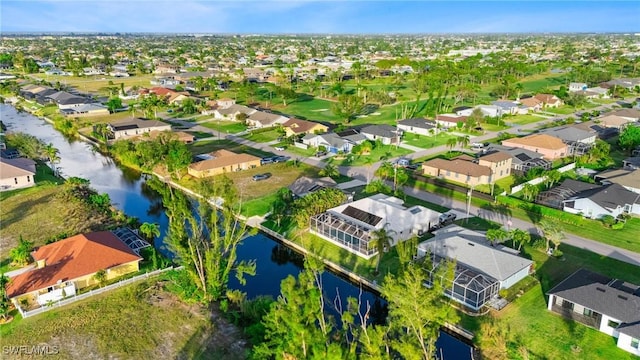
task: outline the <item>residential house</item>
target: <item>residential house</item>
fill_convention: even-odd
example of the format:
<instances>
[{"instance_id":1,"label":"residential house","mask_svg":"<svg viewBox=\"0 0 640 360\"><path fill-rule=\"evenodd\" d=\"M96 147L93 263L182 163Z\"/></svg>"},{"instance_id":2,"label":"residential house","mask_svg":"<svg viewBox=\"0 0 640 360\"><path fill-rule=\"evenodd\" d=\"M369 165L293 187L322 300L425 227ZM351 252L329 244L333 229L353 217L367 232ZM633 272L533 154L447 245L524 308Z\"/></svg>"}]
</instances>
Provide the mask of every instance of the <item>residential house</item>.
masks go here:
<instances>
[{"instance_id":1,"label":"residential house","mask_svg":"<svg viewBox=\"0 0 640 360\"><path fill-rule=\"evenodd\" d=\"M172 77L157 77L151 80L150 79L150 84L170 89L174 89L181 83L180 80L176 79Z\"/></svg>"},{"instance_id":2,"label":"residential house","mask_svg":"<svg viewBox=\"0 0 640 360\"><path fill-rule=\"evenodd\" d=\"M544 105L542 101L535 97L528 97L530 98L526 98L520 99L520 104L526 108L528 112L536 112L541 111Z\"/></svg>"},{"instance_id":3,"label":"residential house","mask_svg":"<svg viewBox=\"0 0 640 360\"><path fill-rule=\"evenodd\" d=\"M586 91L588 87L589 86L585 83L581 83L573 82L569 84L569 88L568 90L569 92L573 92Z\"/></svg>"},{"instance_id":4,"label":"residential house","mask_svg":"<svg viewBox=\"0 0 640 360\"><path fill-rule=\"evenodd\" d=\"M470 116L473 112L474 108L473 107L465 106L459 106L461 107L457 107L452 110L457 116Z\"/></svg>"},{"instance_id":5,"label":"residential house","mask_svg":"<svg viewBox=\"0 0 640 360\"><path fill-rule=\"evenodd\" d=\"M72 94L65 91L60 91L53 94L46 96L55 102L60 110L64 109L68 109L80 106L87 103L90 103L91 101L83 97Z\"/></svg>"},{"instance_id":6,"label":"residential house","mask_svg":"<svg viewBox=\"0 0 640 360\"><path fill-rule=\"evenodd\" d=\"M564 201L586 191L601 188L602 185L588 183L571 179L565 179L562 183L538 194L535 202L543 205L559 209L563 209L564 205Z\"/></svg>"},{"instance_id":7,"label":"residential house","mask_svg":"<svg viewBox=\"0 0 640 360\"><path fill-rule=\"evenodd\" d=\"M640 286L612 278L583 269L579 269L549 291L548 310L561 315L566 318L583 324L616 338L618 347L636 356L640 356Z\"/></svg>"},{"instance_id":8,"label":"residential house","mask_svg":"<svg viewBox=\"0 0 640 360\"><path fill-rule=\"evenodd\" d=\"M465 124L467 120L467 116L458 115L452 114L443 114L441 115L437 115L435 119L436 124L441 126L441 127L446 129L458 127L458 124Z\"/></svg>"},{"instance_id":9,"label":"residential house","mask_svg":"<svg viewBox=\"0 0 640 360\"><path fill-rule=\"evenodd\" d=\"M630 122L633 122L640 121L640 110L636 109L630 109L624 108L626 109L620 109L610 113L610 115L615 115L624 118Z\"/></svg>"},{"instance_id":10,"label":"residential house","mask_svg":"<svg viewBox=\"0 0 640 360\"><path fill-rule=\"evenodd\" d=\"M492 172L491 168L474 163L471 158L468 159L459 157L452 160L438 158L427 161L422 164L422 170L424 175L440 178L468 185L472 187L478 185L495 183L495 181L492 177Z\"/></svg>"},{"instance_id":11,"label":"residential house","mask_svg":"<svg viewBox=\"0 0 640 360\"><path fill-rule=\"evenodd\" d=\"M194 143L195 139L195 135L181 131L164 131L152 130L154 131L147 132L143 134L138 138L143 139L156 139L160 137L165 136L168 138L177 140L186 144Z\"/></svg>"},{"instance_id":12,"label":"residential house","mask_svg":"<svg viewBox=\"0 0 640 360\"><path fill-rule=\"evenodd\" d=\"M613 169L601 172L594 176L594 179L602 184L617 184L621 185L632 192L640 194L640 170Z\"/></svg>"},{"instance_id":13,"label":"residential house","mask_svg":"<svg viewBox=\"0 0 640 360\"><path fill-rule=\"evenodd\" d=\"M408 208L403 205L403 200L382 194L376 195L338 206L318 215L314 216L310 219L310 232L363 258L369 259L378 253L378 249L372 237L372 232L385 228L392 239L392 246L416 235L420 236L428 231L432 225L437 224L440 213L434 211L418 205Z\"/></svg>"},{"instance_id":14,"label":"residential house","mask_svg":"<svg viewBox=\"0 0 640 360\"><path fill-rule=\"evenodd\" d=\"M237 104L233 104L225 108L220 107L213 109L209 114L213 115L215 119L223 120L228 121L236 121L239 114L244 114L248 116L252 114L257 112L258 110L242 105Z\"/></svg>"},{"instance_id":15,"label":"residential house","mask_svg":"<svg viewBox=\"0 0 640 360\"><path fill-rule=\"evenodd\" d=\"M456 225L452 225L434 232L435 237L419 244L417 251L417 258L423 258L429 256L433 265L428 283L432 283L438 267L444 260L456 261L455 274L452 282L446 284L444 291L445 295L473 310L477 311L498 297L500 289L508 289L530 274L533 270L533 262L517 255L517 251L501 246L491 246L482 233L460 227Z\"/></svg>"},{"instance_id":16,"label":"residential house","mask_svg":"<svg viewBox=\"0 0 640 360\"><path fill-rule=\"evenodd\" d=\"M600 87L594 87L586 89L586 91L597 94L597 97L603 99L608 99L610 98L610 94L609 89Z\"/></svg>"},{"instance_id":17,"label":"residential house","mask_svg":"<svg viewBox=\"0 0 640 360\"><path fill-rule=\"evenodd\" d=\"M12 159L0 157L0 191L5 191L28 187L35 186L36 163L33 160L25 158L12 158Z\"/></svg>"},{"instance_id":18,"label":"residential house","mask_svg":"<svg viewBox=\"0 0 640 360\"><path fill-rule=\"evenodd\" d=\"M293 118L292 118L282 124L284 130L287 137L303 134L312 134L323 133L327 132L328 128L327 126L319 123Z\"/></svg>"},{"instance_id":19,"label":"residential house","mask_svg":"<svg viewBox=\"0 0 640 360\"><path fill-rule=\"evenodd\" d=\"M255 111L249 115L246 121L247 126L254 128L258 128L271 127L285 123L289 118L282 115L260 111Z\"/></svg>"},{"instance_id":20,"label":"residential house","mask_svg":"<svg viewBox=\"0 0 640 360\"><path fill-rule=\"evenodd\" d=\"M288 186L288 189L291 190L292 194L297 197L303 197L310 193L317 191L324 188L334 188L337 184L334 180L329 177L315 178L311 178L306 176L302 176L295 180L292 184Z\"/></svg>"},{"instance_id":21,"label":"residential house","mask_svg":"<svg viewBox=\"0 0 640 360\"><path fill-rule=\"evenodd\" d=\"M500 109L499 113L502 115L509 115L524 114L528 113L528 108L521 108L517 102L506 100L499 100L494 102L493 100L492 105L496 106Z\"/></svg>"},{"instance_id":22,"label":"residential house","mask_svg":"<svg viewBox=\"0 0 640 360\"><path fill-rule=\"evenodd\" d=\"M326 148L328 152L334 154L343 153L347 154L351 152L354 146L358 145L367 140L367 138L354 129L349 129L337 133L315 134L307 134L302 139L303 144L317 148L322 146Z\"/></svg>"},{"instance_id":23,"label":"residential house","mask_svg":"<svg viewBox=\"0 0 640 360\"><path fill-rule=\"evenodd\" d=\"M568 147L560 138L545 134L534 134L519 138L514 138L502 141L502 145L508 147L514 147L521 148L540 153L548 160L553 160L564 157L568 155Z\"/></svg>"},{"instance_id":24,"label":"residential house","mask_svg":"<svg viewBox=\"0 0 640 360\"><path fill-rule=\"evenodd\" d=\"M614 183L580 192L563 201L563 211L582 215L589 218L595 219L599 219L607 215L613 216L615 218L624 213L640 215L640 194L635 193L618 184Z\"/></svg>"},{"instance_id":25,"label":"residential house","mask_svg":"<svg viewBox=\"0 0 640 360\"><path fill-rule=\"evenodd\" d=\"M109 138L115 140L126 138L130 138L154 131L171 131L171 125L157 120L144 120L137 118L133 119L127 119L110 123L106 126L110 132Z\"/></svg>"},{"instance_id":26,"label":"residential house","mask_svg":"<svg viewBox=\"0 0 640 360\"><path fill-rule=\"evenodd\" d=\"M360 129L360 133L365 136L368 140L379 141L385 145L395 144L399 142L402 135L402 131L395 127L390 125L383 124L381 125L369 125L364 127Z\"/></svg>"},{"instance_id":27,"label":"residential house","mask_svg":"<svg viewBox=\"0 0 640 360\"><path fill-rule=\"evenodd\" d=\"M477 160L478 165L487 167L491 169L492 179L493 182L511 175L512 159L511 155L505 152L496 151L485 155L481 155Z\"/></svg>"},{"instance_id":28,"label":"residential house","mask_svg":"<svg viewBox=\"0 0 640 360\"><path fill-rule=\"evenodd\" d=\"M607 127L598 120L598 124L593 120L589 120L589 121L573 124L569 127L573 128L595 133L598 139L604 140L608 139L619 134L619 129L616 127Z\"/></svg>"},{"instance_id":29,"label":"residential house","mask_svg":"<svg viewBox=\"0 0 640 360\"><path fill-rule=\"evenodd\" d=\"M128 238L121 238L113 232L104 231L77 235L42 246L32 253L32 257L35 263L34 267L11 278L6 290L7 296L15 305L20 305L23 299L31 303L42 305L76 294L76 291L98 283L94 275L101 270L106 271L106 279L110 280L139 270L139 262L143 259L134 251L149 245L138 238L130 231L123 231L117 232Z\"/></svg>"},{"instance_id":30,"label":"residential house","mask_svg":"<svg viewBox=\"0 0 640 360\"><path fill-rule=\"evenodd\" d=\"M499 117L505 114L510 114L510 112L505 112L505 110L503 107L495 105L491 104L493 105L477 105L476 108L481 110L481 111L485 117Z\"/></svg>"},{"instance_id":31,"label":"residential house","mask_svg":"<svg viewBox=\"0 0 640 360\"><path fill-rule=\"evenodd\" d=\"M224 99L220 99L216 100L216 103L219 108L227 109L236 104L236 102L234 99L228 98L222 98Z\"/></svg>"},{"instance_id":32,"label":"residential house","mask_svg":"<svg viewBox=\"0 0 640 360\"><path fill-rule=\"evenodd\" d=\"M16 76L11 74L3 73L0 72L0 82L6 81L7 80L11 80L16 78Z\"/></svg>"},{"instance_id":33,"label":"residential house","mask_svg":"<svg viewBox=\"0 0 640 360\"><path fill-rule=\"evenodd\" d=\"M406 119L398 121L397 128L403 132L416 134L424 136L429 136L437 133L438 129L436 123L430 120L423 118L414 118L410 119Z\"/></svg>"},{"instance_id":34,"label":"residential house","mask_svg":"<svg viewBox=\"0 0 640 360\"><path fill-rule=\"evenodd\" d=\"M90 67L85 67L87 68L83 68L83 74L86 76L102 75L106 74L102 70Z\"/></svg>"},{"instance_id":35,"label":"residential house","mask_svg":"<svg viewBox=\"0 0 640 360\"><path fill-rule=\"evenodd\" d=\"M536 94L534 97L542 102L544 108L556 108L562 105L564 105L563 104L562 100L555 95L547 94Z\"/></svg>"},{"instance_id":36,"label":"residential house","mask_svg":"<svg viewBox=\"0 0 640 360\"><path fill-rule=\"evenodd\" d=\"M589 151L594 145L597 137L596 133L569 126L563 126L561 127L551 128L540 131L540 133L547 134L560 139L568 146L568 155L582 155Z\"/></svg>"},{"instance_id":37,"label":"residential house","mask_svg":"<svg viewBox=\"0 0 640 360\"><path fill-rule=\"evenodd\" d=\"M180 72L180 67L176 65L166 64L168 63L163 63L156 66L154 72L156 74L175 74Z\"/></svg>"},{"instance_id":38,"label":"residential house","mask_svg":"<svg viewBox=\"0 0 640 360\"><path fill-rule=\"evenodd\" d=\"M614 114L610 114L599 118L598 118L600 126L607 128L611 128L615 129L619 131L624 129L626 126L635 121L631 121L626 118Z\"/></svg>"},{"instance_id":39,"label":"residential house","mask_svg":"<svg viewBox=\"0 0 640 360\"><path fill-rule=\"evenodd\" d=\"M541 168L547 170L551 169L553 163L544 159L543 154L521 148L509 147L495 144L491 144L485 151L485 153L489 154L493 152L500 151L509 154L512 159L512 170L521 174L525 173L534 168Z\"/></svg>"},{"instance_id":40,"label":"residential house","mask_svg":"<svg viewBox=\"0 0 640 360\"><path fill-rule=\"evenodd\" d=\"M76 107L60 109L61 114L67 117L83 117L100 116L109 115L110 113L107 107L96 103L90 103L86 104L82 104Z\"/></svg>"},{"instance_id":41,"label":"residential house","mask_svg":"<svg viewBox=\"0 0 640 360\"><path fill-rule=\"evenodd\" d=\"M261 166L260 158L249 154L243 153L239 154L223 149L207 154L197 156L203 160L190 164L188 168L188 174L197 178L201 178L218 175L224 173L245 170Z\"/></svg>"}]
</instances>

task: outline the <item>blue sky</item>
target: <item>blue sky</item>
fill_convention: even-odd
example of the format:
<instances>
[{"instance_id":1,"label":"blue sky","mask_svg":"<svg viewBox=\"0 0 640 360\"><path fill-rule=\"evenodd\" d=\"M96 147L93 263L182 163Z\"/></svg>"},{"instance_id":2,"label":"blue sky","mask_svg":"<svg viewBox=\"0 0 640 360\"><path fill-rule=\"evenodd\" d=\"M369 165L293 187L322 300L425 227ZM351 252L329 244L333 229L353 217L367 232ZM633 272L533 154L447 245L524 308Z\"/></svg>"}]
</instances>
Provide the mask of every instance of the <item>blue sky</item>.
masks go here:
<instances>
[{"instance_id":1,"label":"blue sky","mask_svg":"<svg viewBox=\"0 0 640 360\"><path fill-rule=\"evenodd\" d=\"M314 1L307 0L291 1L264 0L260 1L200 1L182 0L164 1L144 0L64 1L0 0L0 32L25 31L74 31L128 32L207 33L452 33L519 32L640 32L640 1L556 1L552 2L534 1Z\"/></svg>"}]
</instances>

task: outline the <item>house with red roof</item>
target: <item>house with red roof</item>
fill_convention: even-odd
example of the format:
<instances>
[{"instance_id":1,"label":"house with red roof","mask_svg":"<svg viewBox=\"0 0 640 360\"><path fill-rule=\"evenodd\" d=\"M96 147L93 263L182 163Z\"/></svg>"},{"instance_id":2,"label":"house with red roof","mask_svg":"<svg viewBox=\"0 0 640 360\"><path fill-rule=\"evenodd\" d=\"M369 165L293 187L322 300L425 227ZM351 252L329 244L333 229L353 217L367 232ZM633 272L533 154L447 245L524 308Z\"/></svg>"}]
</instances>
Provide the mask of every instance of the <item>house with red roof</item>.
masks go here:
<instances>
[{"instance_id":1,"label":"house with red roof","mask_svg":"<svg viewBox=\"0 0 640 360\"><path fill-rule=\"evenodd\" d=\"M106 280L114 279L139 270L139 263L142 259L134 250L134 243L143 240L135 239L131 240L126 236L134 233L124 232L118 230L119 237L115 232L103 231L77 235L46 245L42 246L33 252L34 266L11 278L6 288L6 293L9 299L16 304L23 304L23 299L32 304L44 305L71 295L75 295L77 290L96 284L95 274L102 270L106 271ZM142 247L149 245L145 243Z\"/></svg>"}]
</instances>

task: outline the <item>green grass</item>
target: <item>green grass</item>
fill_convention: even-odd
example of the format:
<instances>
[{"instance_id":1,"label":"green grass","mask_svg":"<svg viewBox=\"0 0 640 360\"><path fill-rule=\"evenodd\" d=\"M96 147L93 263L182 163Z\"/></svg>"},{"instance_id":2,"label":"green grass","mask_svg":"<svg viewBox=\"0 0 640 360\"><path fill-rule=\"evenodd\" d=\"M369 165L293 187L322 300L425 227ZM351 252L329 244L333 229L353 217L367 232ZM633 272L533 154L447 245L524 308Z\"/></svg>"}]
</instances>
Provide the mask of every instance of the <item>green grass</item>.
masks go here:
<instances>
[{"instance_id":1,"label":"green grass","mask_svg":"<svg viewBox=\"0 0 640 360\"><path fill-rule=\"evenodd\" d=\"M277 193L273 192L263 197L257 198L246 202L242 204L241 214L247 217L250 217L256 215L260 216L264 215L270 211L272 203L277 199Z\"/></svg>"},{"instance_id":2,"label":"green grass","mask_svg":"<svg viewBox=\"0 0 640 360\"><path fill-rule=\"evenodd\" d=\"M551 88L553 89L558 88L562 85L566 85L566 80L564 74L552 74L548 75L541 75L545 77L540 78L536 78L519 82L522 84L524 93L530 93L533 95L546 88Z\"/></svg>"},{"instance_id":3,"label":"green grass","mask_svg":"<svg viewBox=\"0 0 640 360\"><path fill-rule=\"evenodd\" d=\"M548 108L544 111L548 112L561 115L566 115L574 113L576 110L571 106L565 105L563 105L557 108Z\"/></svg>"},{"instance_id":4,"label":"green grass","mask_svg":"<svg viewBox=\"0 0 640 360\"><path fill-rule=\"evenodd\" d=\"M176 300L171 294L151 288L151 281L132 285L32 317L25 319L16 318L12 323L0 326L0 345L5 346L33 345L45 343L51 346L58 346L60 358L116 357L121 358L160 358L191 357L183 351L194 335L205 329L211 331L206 311L198 307L185 305ZM160 302L154 296L160 296ZM81 346L72 345L81 343Z\"/></svg>"},{"instance_id":5,"label":"green grass","mask_svg":"<svg viewBox=\"0 0 640 360\"><path fill-rule=\"evenodd\" d=\"M230 121L212 121L208 122L203 122L198 125L200 125L217 131L222 134L234 134L239 133L246 130L248 128L243 123Z\"/></svg>"},{"instance_id":6,"label":"green grass","mask_svg":"<svg viewBox=\"0 0 640 360\"><path fill-rule=\"evenodd\" d=\"M254 131L247 134L242 137L252 141L260 143L265 143L277 140L280 137L282 137L282 133L276 128L274 128L267 131Z\"/></svg>"},{"instance_id":7,"label":"green grass","mask_svg":"<svg viewBox=\"0 0 640 360\"><path fill-rule=\"evenodd\" d=\"M399 147L397 149L395 145L382 145L374 147L370 154L366 155L355 155L352 157L348 157L336 163L336 165L341 166L362 166L367 165L371 160L372 164L381 160L385 157L390 158L397 157L409 154L414 151Z\"/></svg>"},{"instance_id":8,"label":"green grass","mask_svg":"<svg viewBox=\"0 0 640 360\"><path fill-rule=\"evenodd\" d=\"M287 152L304 157L310 157L315 155L316 151L316 149L312 147L308 147L307 149L303 149L292 145L290 145L283 142L273 145L275 147L281 146L284 147Z\"/></svg>"},{"instance_id":9,"label":"green grass","mask_svg":"<svg viewBox=\"0 0 640 360\"><path fill-rule=\"evenodd\" d=\"M546 118L530 114L525 114L527 115L518 115L506 117L504 120L506 123L522 125L539 122L548 120Z\"/></svg>"},{"instance_id":10,"label":"green grass","mask_svg":"<svg viewBox=\"0 0 640 360\"><path fill-rule=\"evenodd\" d=\"M474 216L469 218L455 220L454 223L462 227L477 231L486 231L490 229L496 229L501 227L500 225L494 222L478 217Z\"/></svg>"},{"instance_id":11,"label":"green grass","mask_svg":"<svg viewBox=\"0 0 640 360\"><path fill-rule=\"evenodd\" d=\"M224 139L226 140L208 140L195 142L188 145L189 150L195 155L208 153L219 150L223 149L238 153L247 153L255 156L262 157L272 155L270 153L244 145L239 144L233 141Z\"/></svg>"},{"instance_id":12,"label":"green grass","mask_svg":"<svg viewBox=\"0 0 640 360\"><path fill-rule=\"evenodd\" d=\"M447 140L450 138L457 138L457 136L444 132L443 132L435 136L426 136L415 134L406 133L403 137L402 140L403 143L425 149L427 149L443 145L445 145Z\"/></svg>"}]
</instances>

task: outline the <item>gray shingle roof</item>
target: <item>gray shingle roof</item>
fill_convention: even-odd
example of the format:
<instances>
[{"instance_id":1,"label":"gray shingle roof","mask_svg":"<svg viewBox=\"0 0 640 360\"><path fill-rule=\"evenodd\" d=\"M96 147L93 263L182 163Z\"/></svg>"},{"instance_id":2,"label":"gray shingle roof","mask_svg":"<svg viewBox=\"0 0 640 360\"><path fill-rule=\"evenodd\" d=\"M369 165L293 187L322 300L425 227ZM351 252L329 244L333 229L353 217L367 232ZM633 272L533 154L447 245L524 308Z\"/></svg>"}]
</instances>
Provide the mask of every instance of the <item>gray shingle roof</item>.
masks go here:
<instances>
[{"instance_id":1,"label":"gray shingle roof","mask_svg":"<svg viewBox=\"0 0 640 360\"><path fill-rule=\"evenodd\" d=\"M364 127L359 131L364 134L369 134L387 138L393 138L397 136L396 131L397 131L396 127L388 125L370 125Z\"/></svg>"},{"instance_id":2,"label":"gray shingle roof","mask_svg":"<svg viewBox=\"0 0 640 360\"><path fill-rule=\"evenodd\" d=\"M615 209L619 206L623 207L628 204L640 203L640 195L628 190L622 186L614 183L607 186L600 187L593 189L583 191L571 198L587 198L604 208L609 209Z\"/></svg>"},{"instance_id":3,"label":"gray shingle roof","mask_svg":"<svg viewBox=\"0 0 640 360\"><path fill-rule=\"evenodd\" d=\"M430 129L436 128L436 125L432 122L430 122L423 118L413 118L411 119L405 119L398 122L400 124L406 126L425 129L429 130Z\"/></svg>"},{"instance_id":4,"label":"gray shingle roof","mask_svg":"<svg viewBox=\"0 0 640 360\"><path fill-rule=\"evenodd\" d=\"M582 141L594 136L594 134L590 132L573 127L565 127L547 129L540 132L543 133L554 136L563 140L567 142L571 142Z\"/></svg>"},{"instance_id":5,"label":"gray shingle roof","mask_svg":"<svg viewBox=\"0 0 640 360\"><path fill-rule=\"evenodd\" d=\"M638 286L613 280L605 276L584 269L580 269L547 292L548 295L555 295L572 302L583 306L602 314L607 315L623 322L619 328L624 334L640 337L640 294Z\"/></svg>"}]
</instances>

